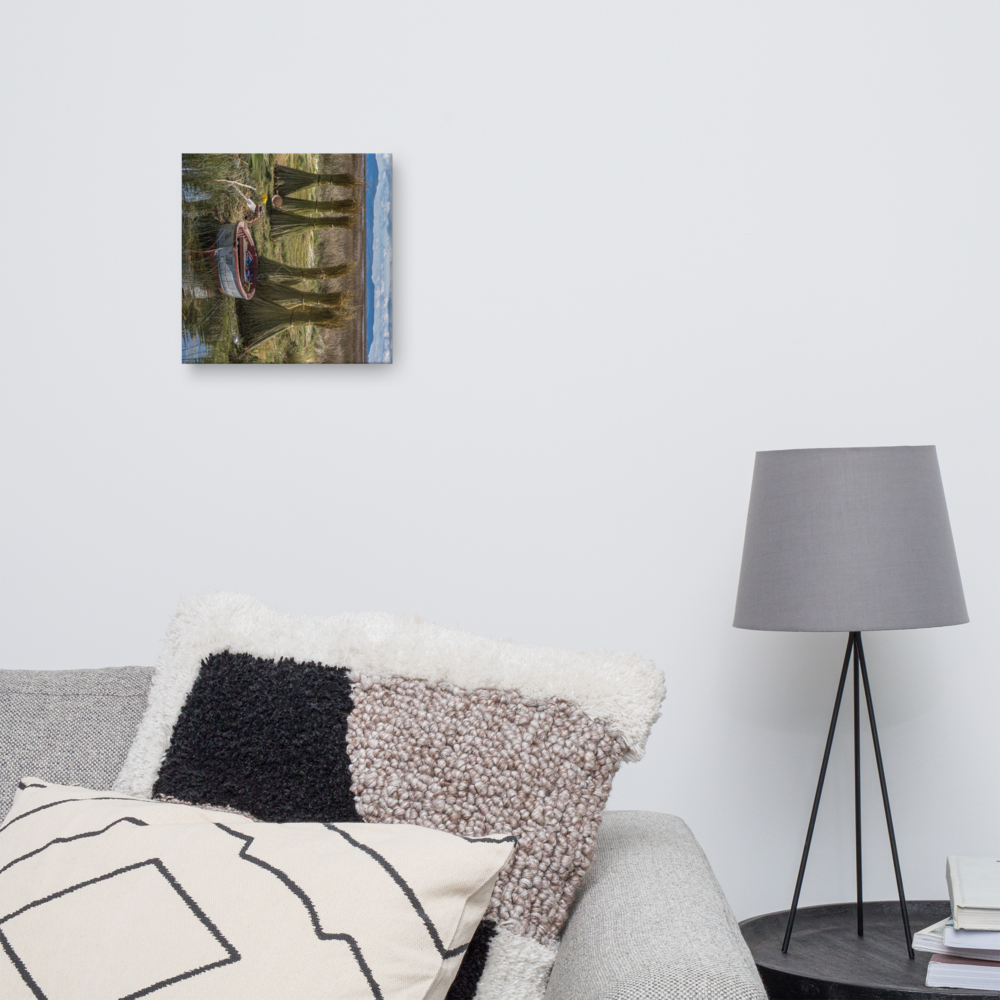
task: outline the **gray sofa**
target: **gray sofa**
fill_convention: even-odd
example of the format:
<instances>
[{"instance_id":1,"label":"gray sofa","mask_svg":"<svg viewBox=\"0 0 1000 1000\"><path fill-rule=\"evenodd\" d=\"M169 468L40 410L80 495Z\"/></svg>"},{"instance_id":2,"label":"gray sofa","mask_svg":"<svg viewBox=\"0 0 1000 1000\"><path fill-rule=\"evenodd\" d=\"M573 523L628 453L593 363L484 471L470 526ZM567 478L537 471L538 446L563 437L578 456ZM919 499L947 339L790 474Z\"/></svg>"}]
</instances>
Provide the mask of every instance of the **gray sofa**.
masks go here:
<instances>
[{"instance_id":1,"label":"gray sofa","mask_svg":"<svg viewBox=\"0 0 1000 1000\"><path fill-rule=\"evenodd\" d=\"M549 1000L634 1000L641 998L761 1000L767 996L732 913L704 855L687 826L677 816L635 811L606 811L598 836L595 860L582 885L563 936L546 995ZM114 782L144 711L151 668L125 667L94 670L48 671L0 670L0 816L6 815L18 780L28 774L58 783L105 789Z\"/></svg>"}]
</instances>

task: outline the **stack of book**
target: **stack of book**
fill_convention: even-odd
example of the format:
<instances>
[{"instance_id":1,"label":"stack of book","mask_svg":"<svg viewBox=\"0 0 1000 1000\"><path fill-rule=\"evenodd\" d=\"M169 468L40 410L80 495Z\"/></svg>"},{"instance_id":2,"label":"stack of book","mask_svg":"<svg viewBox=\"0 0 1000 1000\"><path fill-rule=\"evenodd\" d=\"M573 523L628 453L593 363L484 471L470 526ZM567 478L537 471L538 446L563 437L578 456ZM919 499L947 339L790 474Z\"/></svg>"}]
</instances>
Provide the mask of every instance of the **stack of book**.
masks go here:
<instances>
[{"instance_id":1,"label":"stack of book","mask_svg":"<svg viewBox=\"0 0 1000 1000\"><path fill-rule=\"evenodd\" d=\"M952 912L951 916L915 934L913 942L913 949L931 953L926 979L926 986L988 990L1000 988L1000 859L971 858L950 856L947 860L946 873Z\"/></svg>"}]
</instances>

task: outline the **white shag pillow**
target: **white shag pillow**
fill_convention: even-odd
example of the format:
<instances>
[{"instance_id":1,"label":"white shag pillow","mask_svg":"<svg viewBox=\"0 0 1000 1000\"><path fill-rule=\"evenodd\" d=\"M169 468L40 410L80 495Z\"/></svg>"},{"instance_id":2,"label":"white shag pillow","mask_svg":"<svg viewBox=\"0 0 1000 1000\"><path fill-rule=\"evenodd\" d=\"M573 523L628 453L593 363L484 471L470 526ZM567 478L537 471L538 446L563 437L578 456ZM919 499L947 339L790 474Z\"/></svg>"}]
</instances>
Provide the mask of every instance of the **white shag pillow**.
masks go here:
<instances>
[{"instance_id":1,"label":"white shag pillow","mask_svg":"<svg viewBox=\"0 0 1000 1000\"><path fill-rule=\"evenodd\" d=\"M264 823L231 813L52 784L25 777L0 832L0 994L6 1000L132 1000L152 994L163 1000L438 1000L444 998L489 901L497 875L515 847L512 835L473 839L415 826L359 823Z\"/></svg>"}]
</instances>

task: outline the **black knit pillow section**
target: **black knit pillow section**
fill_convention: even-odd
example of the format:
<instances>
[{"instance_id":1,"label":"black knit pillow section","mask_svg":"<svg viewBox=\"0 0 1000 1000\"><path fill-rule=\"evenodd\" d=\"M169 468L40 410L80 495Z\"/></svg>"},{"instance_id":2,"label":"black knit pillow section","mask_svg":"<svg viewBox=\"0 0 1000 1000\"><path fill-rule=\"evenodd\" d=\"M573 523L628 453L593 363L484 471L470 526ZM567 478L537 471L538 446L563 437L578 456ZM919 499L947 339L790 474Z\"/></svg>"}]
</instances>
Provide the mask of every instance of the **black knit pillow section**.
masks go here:
<instances>
[{"instance_id":1,"label":"black knit pillow section","mask_svg":"<svg viewBox=\"0 0 1000 1000\"><path fill-rule=\"evenodd\" d=\"M353 708L346 669L284 659L276 661L228 651L207 656L181 712L152 794L196 804L230 807L267 822L361 822L353 799L346 737L348 717Z\"/></svg>"},{"instance_id":2,"label":"black knit pillow section","mask_svg":"<svg viewBox=\"0 0 1000 1000\"><path fill-rule=\"evenodd\" d=\"M496 926L493 920L482 920L467 948L457 975L444 1000L473 1000L488 957L491 939L496 935Z\"/></svg>"}]
</instances>

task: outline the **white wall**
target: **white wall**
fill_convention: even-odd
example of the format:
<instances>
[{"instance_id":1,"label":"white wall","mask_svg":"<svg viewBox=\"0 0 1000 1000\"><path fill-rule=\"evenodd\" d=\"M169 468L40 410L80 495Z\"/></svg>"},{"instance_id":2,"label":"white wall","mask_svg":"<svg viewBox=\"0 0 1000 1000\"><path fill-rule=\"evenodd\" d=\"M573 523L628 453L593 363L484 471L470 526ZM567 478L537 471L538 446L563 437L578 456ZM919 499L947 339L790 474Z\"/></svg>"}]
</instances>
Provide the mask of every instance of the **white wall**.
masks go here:
<instances>
[{"instance_id":1,"label":"white wall","mask_svg":"<svg viewBox=\"0 0 1000 1000\"><path fill-rule=\"evenodd\" d=\"M867 646L907 890L912 898L942 897L944 855L1000 851L998 432L1000 9L993 3L507 3L314 4L287 14L271 5L19 5L6 12L3 122L2 667L59 668L154 662L166 623L180 595L233 588L295 613L385 608L520 641L640 651L664 667L670 692L645 760L621 771L611 805L678 812L696 831L739 917L788 905L846 636L739 633L731 625L754 451L767 448L936 443L972 622L953 629L869 635ZM392 151L395 155L395 364L390 368L201 369L179 364L178 168L180 151L242 148ZM804 893L805 904L853 896L850 735L839 735ZM869 747L866 768L867 887L873 899L892 896L892 874ZM218 32L213 46L187 43L195 27Z\"/></svg>"}]
</instances>

